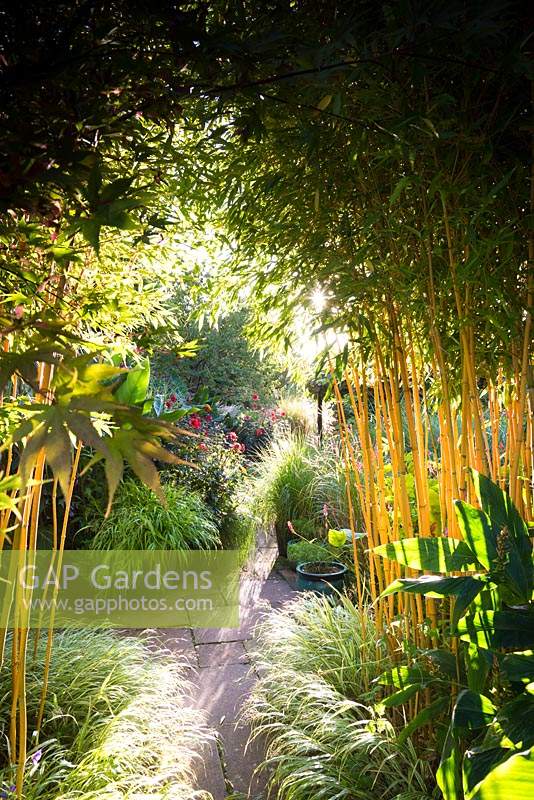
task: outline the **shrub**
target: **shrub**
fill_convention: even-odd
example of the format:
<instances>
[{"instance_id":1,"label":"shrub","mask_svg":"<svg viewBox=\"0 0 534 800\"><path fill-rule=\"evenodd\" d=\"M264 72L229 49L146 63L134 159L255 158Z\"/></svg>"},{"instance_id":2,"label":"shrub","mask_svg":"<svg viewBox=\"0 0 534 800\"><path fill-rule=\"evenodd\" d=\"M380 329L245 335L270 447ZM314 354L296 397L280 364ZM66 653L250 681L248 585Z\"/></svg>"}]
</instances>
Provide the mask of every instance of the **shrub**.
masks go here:
<instances>
[{"instance_id":1,"label":"shrub","mask_svg":"<svg viewBox=\"0 0 534 800\"><path fill-rule=\"evenodd\" d=\"M191 357L178 359L171 354L159 354L155 366L155 378L159 385L165 385L171 375L175 386L178 379L193 393L204 385L208 390L210 397L215 397L225 404L241 403L256 393L266 398L270 397L283 385L287 384L287 378L274 356L267 353L261 359L245 334L250 315L246 310L241 309L221 318L217 327L202 327L195 321L186 322L180 329L185 341L198 340L198 352Z\"/></svg>"},{"instance_id":2,"label":"shrub","mask_svg":"<svg viewBox=\"0 0 534 800\"><path fill-rule=\"evenodd\" d=\"M184 488L167 484L162 486L168 504L164 506L150 489L129 478L121 484L114 501L110 515L96 530L89 547L98 550L210 549L220 547L220 540L213 513L206 505L199 495Z\"/></svg>"},{"instance_id":3,"label":"shrub","mask_svg":"<svg viewBox=\"0 0 534 800\"><path fill-rule=\"evenodd\" d=\"M195 464L195 468L187 466L165 466L162 471L166 482L175 486L184 486L198 494L207 505L220 529L225 526L227 518L233 518L236 512L239 500L239 491L244 479L245 470L242 453L236 449L232 449L232 443L218 426L211 421L202 423L202 431L203 435L201 439L188 439L178 444L173 444L171 448L179 457Z\"/></svg>"},{"instance_id":4,"label":"shrub","mask_svg":"<svg viewBox=\"0 0 534 800\"><path fill-rule=\"evenodd\" d=\"M431 797L432 773L427 760L419 757L409 741L402 746L396 743L393 725L374 713L371 706L373 693L365 690L386 666L385 647L368 611L361 612L345 597L336 605L323 598L308 595L271 615L260 629L259 671L262 676L247 704L246 714L253 726L253 735L267 738L267 754L262 767L268 767L270 784L284 800L311 800L318 797L352 800L426 800Z\"/></svg>"},{"instance_id":5,"label":"shrub","mask_svg":"<svg viewBox=\"0 0 534 800\"><path fill-rule=\"evenodd\" d=\"M208 732L200 712L182 706L187 685L182 676L183 666L150 644L150 659L146 647L139 639L118 637L107 631L85 629L61 631L55 635L46 705L40 744L30 740L24 794L25 800L72 800L122 799L149 796L154 799L191 800L195 793L192 787L192 770L195 754L208 737ZM28 663L27 680L28 713L31 731L37 715L42 679L46 637L42 636L37 651L37 657ZM8 665L1 672L0 728L5 742L9 716ZM6 789L13 782L5 743L2 748L3 766L0 777Z\"/></svg>"}]
</instances>

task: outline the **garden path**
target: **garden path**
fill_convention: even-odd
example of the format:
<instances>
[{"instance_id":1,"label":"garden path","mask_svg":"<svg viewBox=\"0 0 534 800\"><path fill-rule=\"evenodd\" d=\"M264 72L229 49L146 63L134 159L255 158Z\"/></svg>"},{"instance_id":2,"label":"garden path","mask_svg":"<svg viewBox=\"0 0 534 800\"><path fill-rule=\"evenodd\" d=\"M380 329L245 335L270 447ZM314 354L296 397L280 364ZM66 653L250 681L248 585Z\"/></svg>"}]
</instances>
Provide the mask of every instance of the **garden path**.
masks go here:
<instances>
[{"instance_id":1,"label":"garden path","mask_svg":"<svg viewBox=\"0 0 534 800\"><path fill-rule=\"evenodd\" d=\"M214 800L222 800L230 794L240 794L252 799L265 797L265 777L253 774L262 757L261 743L256 741L247 747L250 728L238 717L242 706L259 676L254 665L255 640L254 635L255 626L270 609L280 607L296 595L291 572L274 568L277 552L275 541L271 535L259 532L255 553L243 571L240 592L240 628L182 629L166 632L164 644L175 652L185 655L193 667L191 704L206 711L209 723L218 735L217 741L206 747L197 774L197 786L212 793Z\"/></svg>"}]
</instances>

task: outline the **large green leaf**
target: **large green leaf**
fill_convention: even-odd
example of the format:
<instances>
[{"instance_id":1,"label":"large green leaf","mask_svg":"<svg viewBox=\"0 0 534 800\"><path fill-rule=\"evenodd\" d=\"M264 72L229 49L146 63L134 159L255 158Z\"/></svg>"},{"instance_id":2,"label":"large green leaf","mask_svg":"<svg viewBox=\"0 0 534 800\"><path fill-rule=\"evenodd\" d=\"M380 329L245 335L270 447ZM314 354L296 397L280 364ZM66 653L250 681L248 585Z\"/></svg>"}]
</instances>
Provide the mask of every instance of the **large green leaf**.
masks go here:
<instances>
[{"instance_id":1,"label":"large green leaf","mask_svg":"<svg viewBox=\"0 0 534 800\"><path fill-rule=\"evenodd\" d=\"M498 530L494 530L488 515L484 512L460 500L454 500L456 515L463 538L480 563L489 570L497 559L497 536Z\"/></svg>"},{"instance_id":2,"label":"large green leaf","mask_svg":"<svg viewBox=\"0 0 534 800\"><path fill-rule=\"evenodd\" d=\"M501 668L510 682L517 682L528 683L534 680L534 652L531 650L523 652L512 653L503 657L501 661Z\"/></svg>"},{"instance_id":3,"label":"large green leaf","mask_svg":"<svg viewBox=\"0 0 534 800\"><path fill-rule=\"evenodd\" d=\"M503 705L497 716L497 721L506 737L516 748L522 750L534 746L534 696L526 693L522 693L513 700Z\"/></svg>"},{"instance_id":4,"label":"large green leaf","mask_svg":"<svg viewBox=\"0 0 534 800\"><path fill-rule=\"evenodd\" d=\"M127 374L125 379L119 386L114 394L117 402L132 406L143 404L147 396L150 379L150 363L147 358L144 363L131 369Z\"/></svg>"},{"instance_id":5,"label":"large green leaf","mask_svg":"<svg viewBox=\"0 0 534 800\"><path fill-rule=\"evenodd\" d=\"M461 764L461 757L457 734L451 725L448 730L442 750L440 763L436 775L436 781L443 795L444 800L458 800L462 797Z\"/></svg>"},{"instance_id":6,"label":"large green leaf","mask_svg":"<svg viewBox=\"0 0 534 800\"><path fill-rule=\"evenodd\" d=\"M459 694L453 710L452 719L452 723L453 728L471 729L478 729L486 726L494 719L496 711L495 707L489 698L484 695L468 689L464 689Z\"/></svg>"},{"instance_id":7,"label":"large green leaf","mask_svg":"<svg viewBox=\"0 0 534 800\"><path fill-rule=\"evenodd\" d=\"M493 664L493 652L480 648L477 645L470 642L465 652L466 670L467 681L469 689L476 692L481 692L484 688L488 674Z\"/></svg>"},{"instance_id":8,"label":"large green leaf","mask_svg":"<svg viewBox=\"0 0 534 800\"><path fill-rule=\"evenodd\" d=\"M473 471L473 479L483 511L461 501L455 501L455 508L461 531L466 542L482 564L499 578L503 585L503 598L510 603L525 603L531 601L533 581L532 543L528 535L527 527L507 494L489 479Z\"/></svg>"},{"instance_id":9,"label":"large green leaf","mask_svg":"<svg viewBox=\"0 0 534 800\"><path fill-rule=\"evenodd\" d=\"M397 738L398 745L401 745L419 728L426 725L446 710L449 704L449 698L445 697L441 697L436 700L424 708L414 717L413 717L403 729Z\"/></svg>"},{"instance_id":10,"label":"large green leaf","mask_svg":"<svg viewBox=\"0 0 534 800\"><path fill-rule=\"evenodd\" d=\"M404 688L410 685L415 685L422 686L432 679L431 675L416 664L412 666L404 666L396 667L381 674L375 681L382 685L390 685L399 688Z\"/></svg>"},{"instance_id":11,"label":"large green leaf","mask_svg":"<svg viewBox=\"0 0 534 800\"><path fill-rule=\"evenodd\" d=\"M380 704L386 708L393 707L404 704L424 686L416 683L408 686L393 693L380 701Z\"/></svg>"},{"instance_id":12,"label":"large green leaf","mask_svg":"<svg viewBox=\"0 0 534 800\"><path fill-rule=\"evenodd\" d=\"M405 578L397 579L385 589L381 596L382 598L399 591L426 595L432 597L452 596L456 598L452 620L453 629L465 612L469 605L485 586L484 582L471 576L451 577L444 577L432 575L426 575L415 578Z\"/></svg>"},{"instance_id":13,"label":"large green leaf","mask_svg":"<svg viewBox=\"0 0 534 800\"><path fill-rule=\"evenodd\" d=\"M492 769L489 773L475 788L473 792L469 795L468 800L506 800L510 798L514 800L532 800L534 783L534 749L514 754L514 755Z\"/></svg>"},{"instance_id":14,"label":"large green leaf","mask_svg":"<svg viewBox=\"0 0 534 800\"><path fill-rule=\"evenodd\" d=\"M454 539L443 537L414 537L384 544L374 548L374 552L382 556L414 569L443 573L457 571L473 570L480 567L475 557L465 543Z\"/></svg>"},{"instance_id":15,"label":"large green leaf","mask_svg":"<svg viewBox=\"0 0 534 800\"><path fill-rule=\"evenodd\" d=\"M519 550L525 559L532 553L532 543L528 534L528 529L518 510L507 493L487 477L471 468L471 473L478 499L483 509L494 523L501 529L507 527L516 540Z\"/></svg>"},{"instance_id":16,"label":"large green leaf","mask_svg":"<svg viewBox=\"0 0 534 800\"><path fill-rule=\"evenodd\" d=\"M494 747L483 747L471 748L465 753L463 763L463 780L465 800L470 800L473 791L495 766L510 756L510 750L499 746Z\"/></svg>"},{"instance_id":17,"label":"large green leaf","mask_svg":"<svg viewBox=\"0 0 534 800\"><path fill-rule=\"evenodd\" d=\"M399 591L426 595L435 597L450 596L457 596L469 590L474 598L484 586L483 582L476 579L470 576L460 577L444 577L433 575L425 575L415 578L403 578L395 580L390 586L385 589L381 596L384 597Z\"/></svg>"},{"instance_id":18,"label":"large green leaf","mask_svg":"<svg viewBox=\"0 0 534 800\"><path fill-rule=\"evenodd\" d=\"M458 621L457 631L462 640L472 642L485 649L504 649L525 650L534 647L534 612L509 610L505 611L488 611L475 612Z\"/></svg>"},{"instance_id":19,"label":"large green leaf","mask_svg":"<svg viewBox=\"0 0 534 800\"><path fill-rule=\"evenodd\" d=\"M425 657L429 659L439 670L443 675L457 681L458 673L460 673L460 681L463 677L462 666L457 660L457 658L450 650L438 649L432 649L425 652Z\"/></svg>"}]
</instances>

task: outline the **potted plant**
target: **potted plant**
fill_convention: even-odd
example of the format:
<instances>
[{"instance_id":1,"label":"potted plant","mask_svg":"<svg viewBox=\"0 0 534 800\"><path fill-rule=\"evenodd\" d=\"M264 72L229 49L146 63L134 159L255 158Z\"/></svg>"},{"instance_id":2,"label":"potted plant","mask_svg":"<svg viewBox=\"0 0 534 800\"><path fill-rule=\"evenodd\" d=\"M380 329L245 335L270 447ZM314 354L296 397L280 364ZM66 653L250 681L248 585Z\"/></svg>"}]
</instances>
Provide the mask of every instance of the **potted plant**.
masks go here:
<instances>
[{"instance_id":1,"label":"potted plant","mask_svg":"<svg viewBox=\"0 0 534 800\"><path fill-rule=\"evenodd\" d=\"M328 560L330 556L330 552L327 544L324 540L316 539L309 540L300 538L293 538L288 541L287 550L287 566L295 571L297 564L306 562Z\"/></svg>"},{"instance_id":2,"label":"potted plant","mask_svg":"<svg viewBox=\"0 0 534 800\"><path fill-rule=\"evenodd\" d=\"M348 568L340 562L333 561L318 561L306 562L297 564L296 570L297 574L297 589L302 590L314 591L321 594L330 595L343 589Z\"/></svg>"},{"instance_id":3,"label":"potted plant","mask_svg":"<svg viewBox=\"0 0 534 800\"><path fill-rule=\"evenodd\" d=\"M348 567L333 556L341 553L347 542L346 533L335 529L330 529L328 533L328 542L329 548L324 548L325 554L321 559L298 563L296 567L297 577L297 589L312 591L322 594L330 595L343 589L348 571Z\"/></svg>"},{"instance_id":4,"label":"potted plant","mask_svg":"<svg viewBox=\"0 0 534 800\"><path fill-rule=\"evenodd\" d=\"M284 552L280 547L280 541L277 536L279 547L279 554L288 561L288 568L295 569L297 563L301 561L314 560L323 556L324 552L319 552L319 548L323 550L327 543L321 544L315 535L315 527L312 520L299 519L294 521L288 520L286 524L286 529L291 533L291 538L287 538L287 532L284 546Z\"/></svg>"}]
</instances>

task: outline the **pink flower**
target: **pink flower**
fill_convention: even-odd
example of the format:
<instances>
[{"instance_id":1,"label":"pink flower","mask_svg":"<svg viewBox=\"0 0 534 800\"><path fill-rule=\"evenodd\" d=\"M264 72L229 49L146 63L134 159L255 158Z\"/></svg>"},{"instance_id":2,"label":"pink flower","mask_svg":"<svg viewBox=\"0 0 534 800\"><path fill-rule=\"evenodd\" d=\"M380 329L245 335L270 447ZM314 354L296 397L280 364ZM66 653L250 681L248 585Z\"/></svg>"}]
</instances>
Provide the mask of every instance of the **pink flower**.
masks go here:
<instances>
[{"instance_id":1,"label":"pink flower","mask_svg":"<svg viewBox=\"0 0 534 800\"><path fill-rule=\"evenodd\" d=\"M170 400L166 400L168 401L165 401L165 406L168 410L169 409L172 407L172 404Z\"/></svg>"},{"instance_id":2,"label":"pink flower","mask_svg":"<svg viewBox=\"0 0 534 800\"><path fill-rule=\"evenodd\" d=\"M256 429L255 433L256 437L260 437L264 435L265 433L265 429L260 427Z\"/></svg>"},{"instance_id":3,"label":"pink flower","mask_svg":"<svg viewBox=\"0 0 534 800\"><path fill-rule=\"evenodd\" d=\"M24 313L24 306L19 304L15 307L13 311L13 315L16 319L20 319L23 317Z\"/></svg>"},{"instance_id":4,"label":"pink flower","mask_svg":"<svg viewBox=\"0 0 534 800\"><path fill-rule=\"evenodd\" d=\"M231 449L236 452L241 452L241 447L240 443L237 442L231 445Z\"/></svg>"},{"instance_id":5,"label":"pink flower","mask_svg":"<svg viewBox=\"0 0 534 800\"><path fill-rule=\"evenodd\" d=\"M170 395L169 399L172 403L176 403L177 401L177 397L174 393Z\"/></svg>"},{"instance_id":6,"label":"pink flower","mask_svg":"<svg viewBox=\"0 0 534 800\"><path fill-rule=\"evenodd\" d=\"M255 402L259 400L259 395L257 393L253 393L251 397L252 400L255 401Z\"/></svg>"},{"instance_id":7,"label":"pink flower","mask_svg":"<svg viewBox=\"0 0 534 800\"><path fill-rule=\"evenodd\" d=\"M237 440L238 438L236 433L232 431L228 433L227 436L228 441L233 442L237 442Z\"/></svg>"},{"instance_id":8,"label":"pink flower","mask_svg":"<svg viewBox=\"0 0 534 800\"><path fill-rule=\"evenodd\" d=\"M240 444L240 452L244 453L246 451L246 447L244 443Z\"/></svg>"},{"instance_id":9,"label":"pink flower","mask_svg":"<svg viewBox=\"0 0 534 800\"><path fill-rule=\"evenodd\" d=\"M208 423L212 421L213 419L212 415L210 414L206 414L205 417L205 421Z\"/></svg>"},{"instance_id":10,"label":"pink flower","mask_svg":"<svg viewBox=\"0 0 534 800\"><path fill-rule=\"evenodd\" d=\"M205 442L200 442L198 445L198 449L205 451L207 450L207 446Z\"/></svg>"}]
</instances>

